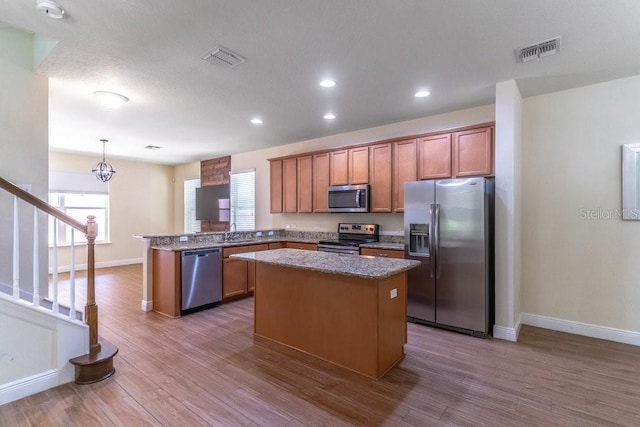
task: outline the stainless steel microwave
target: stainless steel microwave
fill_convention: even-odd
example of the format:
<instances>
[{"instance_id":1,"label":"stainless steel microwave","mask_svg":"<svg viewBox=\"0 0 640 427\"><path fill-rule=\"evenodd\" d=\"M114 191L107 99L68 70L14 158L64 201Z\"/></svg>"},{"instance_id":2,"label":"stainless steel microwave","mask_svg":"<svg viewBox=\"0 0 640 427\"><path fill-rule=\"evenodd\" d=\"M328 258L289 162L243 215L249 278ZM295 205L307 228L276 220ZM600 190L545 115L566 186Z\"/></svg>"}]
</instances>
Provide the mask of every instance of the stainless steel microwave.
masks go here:
<instances>
[{"instance_id":1,"label":"stainless steel microwave","mask_svg":"<svg viewBox=\"0 0 640 427\"><path fill-rule=\"evenodd\" d=\"M328 188L328 206L329 212L335 213L346 212L369 212L369 185L365 184L361 185L329 186Z\"/></svg>"}]
</instances>

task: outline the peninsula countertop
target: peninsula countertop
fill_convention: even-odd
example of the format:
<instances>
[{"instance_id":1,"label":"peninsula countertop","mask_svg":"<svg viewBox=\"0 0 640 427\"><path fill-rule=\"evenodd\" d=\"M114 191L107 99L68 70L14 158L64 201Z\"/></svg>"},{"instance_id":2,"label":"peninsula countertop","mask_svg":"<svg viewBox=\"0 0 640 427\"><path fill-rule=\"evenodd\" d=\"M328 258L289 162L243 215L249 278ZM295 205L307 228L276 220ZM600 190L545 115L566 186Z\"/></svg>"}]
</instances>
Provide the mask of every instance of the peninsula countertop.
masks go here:
<instances>
[{"instance_id":1,"label":"peninsula countertop","mask_svg":"<svg viewBox=\"0 0 640 427\"><path fill-rule=\"evenodd\" d=\"M317 271L327 273L359 277L367 279L383 279L419 266L420 261L342 254L295 249L275 249L270 251L252 252L231 255L232 258L287 267Z\"/></svg>"}]
</instances>

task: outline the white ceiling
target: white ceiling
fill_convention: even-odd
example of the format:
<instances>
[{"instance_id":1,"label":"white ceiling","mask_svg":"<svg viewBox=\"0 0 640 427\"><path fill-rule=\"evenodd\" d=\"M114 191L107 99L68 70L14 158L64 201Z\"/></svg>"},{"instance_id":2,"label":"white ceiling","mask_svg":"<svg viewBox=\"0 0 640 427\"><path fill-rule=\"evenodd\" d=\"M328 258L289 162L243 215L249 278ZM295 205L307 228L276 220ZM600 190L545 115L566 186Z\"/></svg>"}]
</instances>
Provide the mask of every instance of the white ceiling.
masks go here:
<instances>
[{"instance_id":1,"label":"white ceiling","mask_svg":"<svg viewBox=\"0 0 640 427\"><path fill-rule=\"evenodd\" d=\"M640 0L324 0L320 1L282 0L158 0L150 1L110 0L73 1L57 0L67 13L62 20L52 20L36 9L36 0L7 0L0 2L0 22L59 42L36 70L50 78L50 148L81 153L101 153L100 138L108 138L107 156L170 164L180 164L376 126L494 102L496 82L515 79L524 97L632 75L640 74ZM516 63L514 49L561 35L563 43L559 54L523 64ZM219 69L199 57L219 44L245 57L247 61L230 70ZM99 90L116 91L131 100L116 112L100 107L92 92ZM322 89L317 83L328 75L338 82L333 89ZM421 99L412 97L415 91L427 87L432 96ZM338 117L330 123L322 118L330 110ZM259 115L265 123L253 126L248 120ZM145 150L146 145L161 146L161 151Z\"/></svg>"}]
</instances>

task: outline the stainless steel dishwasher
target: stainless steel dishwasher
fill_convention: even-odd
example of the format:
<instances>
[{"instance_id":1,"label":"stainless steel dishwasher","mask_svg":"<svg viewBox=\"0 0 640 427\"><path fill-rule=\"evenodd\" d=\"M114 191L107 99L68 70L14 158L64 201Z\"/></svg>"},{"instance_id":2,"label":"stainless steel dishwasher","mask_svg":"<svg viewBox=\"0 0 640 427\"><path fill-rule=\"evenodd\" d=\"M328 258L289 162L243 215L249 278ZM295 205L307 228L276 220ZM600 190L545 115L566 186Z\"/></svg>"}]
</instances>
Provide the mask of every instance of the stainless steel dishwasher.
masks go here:
<instances>
[{"instance_id":1,"label":"stainless steel dishwasher","mask_svg":"<svg viewBox=\"0 0 640 427\"><path fill-rule=\"evenodd\" d=\"M181 313L182 315L206 309L218 305L222 298L222 254L220 248L207 248L209 249L191 250L182 252L181 266Z\"/></svg>"}]
</instances>

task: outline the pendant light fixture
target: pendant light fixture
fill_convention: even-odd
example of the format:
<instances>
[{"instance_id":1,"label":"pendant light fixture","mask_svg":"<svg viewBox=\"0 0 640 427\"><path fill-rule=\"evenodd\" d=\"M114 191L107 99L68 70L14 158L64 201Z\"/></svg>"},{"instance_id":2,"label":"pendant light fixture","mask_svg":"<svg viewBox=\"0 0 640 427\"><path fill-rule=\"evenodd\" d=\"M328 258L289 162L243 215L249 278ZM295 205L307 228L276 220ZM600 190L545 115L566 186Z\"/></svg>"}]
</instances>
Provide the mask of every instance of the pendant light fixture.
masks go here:
<instances>
[{"instance_id":1,"label":"pendant light fixture","mask_svg":"<svg viewBox=\"0 0 640 427\"><path fill-rule=\"evenodd\" d=\"M111 164L105 161L105 144L109 141L105 139L101 139L103 146L103 154L102 161L98 163L92 171L96 177L98 179L103 182L107 182L112 178L116 171L113 168Z\"/></svg>"}]
</instances>

